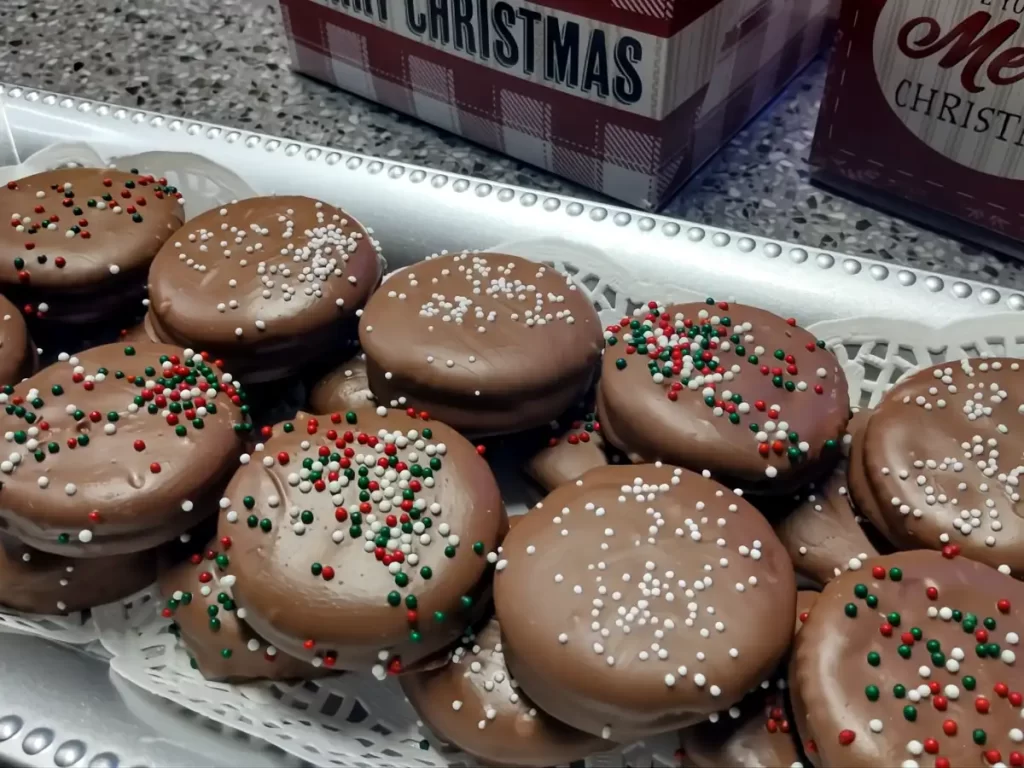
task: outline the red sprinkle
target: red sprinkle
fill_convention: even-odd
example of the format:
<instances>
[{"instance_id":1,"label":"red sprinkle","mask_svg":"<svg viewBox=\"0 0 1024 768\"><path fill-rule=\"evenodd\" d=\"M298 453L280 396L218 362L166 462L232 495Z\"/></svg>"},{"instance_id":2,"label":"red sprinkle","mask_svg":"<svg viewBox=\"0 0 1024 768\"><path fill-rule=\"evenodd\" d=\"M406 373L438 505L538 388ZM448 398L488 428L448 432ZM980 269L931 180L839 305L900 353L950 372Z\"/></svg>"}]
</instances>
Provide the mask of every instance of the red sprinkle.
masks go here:
<instances>
[{"instance_id":1,"label":"red sprinkle","mask_svg":"<svg viewBox=\"0 0 1024 768\"><path fill-rule=\"evenodd\" d=\"M146 446L145 442L140 439L134 441L133 446L136 451L140 452L145 450Z\"/></svg>"},{"instance_id":2,"label":"red sprinkle","mask_svg":"<svg viewBox=\"0 0 1024 768\"><path fill-rule=\"evenodd\" d=\"M852 744L856 737L855 731L844 729L839 732L838 739L840 745L845 746Z\"/></svg>"},{"instance_id":3,"label":"red sprinkle","mask_svg":"<svg viewBox=\"0 0 1024 768\"><path fill-rule=\"evenodd\" d=\"M150 464L150 469L151 473L155 474L159 474L161 471L161 466L158 462L154 462Z\"/></svg>"}]
</instances>

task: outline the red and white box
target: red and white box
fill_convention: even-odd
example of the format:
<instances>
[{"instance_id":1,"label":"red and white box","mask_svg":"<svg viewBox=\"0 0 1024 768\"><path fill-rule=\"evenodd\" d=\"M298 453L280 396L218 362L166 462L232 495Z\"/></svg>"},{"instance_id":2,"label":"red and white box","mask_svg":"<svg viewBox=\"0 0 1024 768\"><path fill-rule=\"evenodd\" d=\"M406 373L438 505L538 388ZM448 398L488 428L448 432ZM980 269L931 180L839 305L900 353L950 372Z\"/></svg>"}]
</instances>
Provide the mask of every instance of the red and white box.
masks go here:
<instances>
[{"instance_id":1,"label":"red and white box","mask_svg":"<svg viewBox=\"0 0 1024 768\"><path fill-rule=\"evenodd\" d=\"M1015 256L1024 256L1024 0L843 0L838 35L812 151L815 180L927 224Z\"/></svg>"},{"instance_id":2,"label":"red and white box","mask_svg":"<svg viewBox=\"0 0 1024 768\"><path fill-rule=\"evenodd\" d=\"M719 148L786 85L819 50L829 34L833 0L417 0L279 0L295 69L644 209L657 208Z\"/></svg>"}]
</instances>

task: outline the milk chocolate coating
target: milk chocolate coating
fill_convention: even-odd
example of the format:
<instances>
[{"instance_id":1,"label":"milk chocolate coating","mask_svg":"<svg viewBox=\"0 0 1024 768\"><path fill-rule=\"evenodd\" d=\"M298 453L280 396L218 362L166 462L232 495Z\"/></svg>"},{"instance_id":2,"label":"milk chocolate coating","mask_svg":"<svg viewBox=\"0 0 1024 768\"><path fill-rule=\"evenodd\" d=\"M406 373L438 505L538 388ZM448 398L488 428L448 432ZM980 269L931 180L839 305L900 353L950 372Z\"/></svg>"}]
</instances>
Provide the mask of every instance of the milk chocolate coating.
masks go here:
<instances>
[{"instance_id":1,"label":"milk chocolate coating","mask_svg":"<svg viewBox=\"0 0 1024 768\"><path fill-rule=\"evenodd\" d=\"M310 198L294 196L252 198L209 211L189 221L158 253L149 274L150 310L146 321L159 339L199 348L227 362L228 368L252 383L281 377L339 347L339 341L354 334L353 319L379 281L382 268L377 243L362 226L343 210Z\"/></svg>"},{"instance_id":2,"label":"milk chocolate coating","mask_svg":"<svg viewBox=\"0 0 1024 768\"><path fill-rule=\"evenodd\" d=\"M873 413L865 429L862 449L863 475L853 487L856 501L869 517L872 507L880 518L882 530L901 548L952 548L968 557L995 567L1005 565L1016 575L1024 575L1024 524L1020 516L1018 476L1024 444L1024 372L1018 359L993 359L941 364L918 372L895 387Z\"/></svg>"},{"instance_id":3,"label":"milk chocolate coating","mask_svg":"<svg viewBox=\"0 0 1024 768\"><path fill-rule=\"evenodd\" d=\"M842 442L844 458L828 478L810 489L796 509L776 526L776 533L790 554L797 572L820 585L826 583L853 563L857 568L867 557L874 557L879 554L858 523L851 503L847 477L847 458L851 445L867 421L867 414L856 413L852 418Z\"/></svg>"},{"instance_id":4,"label":"milk chocolate coating","mask_svg":"<svg viewBox=\"0 0 1024 768\"><path fill-rule=\"evenodd\" d=\"M123 343L133 343L143 341L155 343L161 343L144 318L142 322L123 330L119 337L119 341Z\"/></svg>"},{"instance_id":5,"label":"milk chocolate coating","mask_svg":"<svg viewBox=\"0 0 1024 768\"><path fill-rule=\"evenodd\" d=\"M242 443L235 426L244 422L239 408L228 399L233 388L220 384L220 371L211 365L191 386L181 377L198 369L181 363L182 350L173 346L139 343L133 346L114 344L91 348L65 362L55 363L15 387L12 395L3 397L12 413L0 412L0 432L10 436L0 467L3 483L0 493L0 520L14 535L36 548L67 556L94 557L148 550L177 536L213 510L226 475L237 465ZM183 406L177 415L170 410L187 401L177 394L179 385L185 387L197 408L216 407L216 412L203 414ZM169 359L169 375L160 378L162 355ZM168 417L184 428L185 435L178 436Z\"/></svg>"},{"instance_id":6,"label":"milk chocolate coating","mask_svg":"<svg viewBox=\"0 0 1024 768\"><path fill-rule=\"evenodd\" d=\"M1019 611L1024 604L1024 585L987 566L959 557L948 559L936 551L917 550L871 559L860 572L846 572L827 584L796 641L789 673L795 720L814 763L826 766L891 766L915 764L931 766L942 756L953 766L1014 765L1019 760L1021 735L1020 691L1024 690L1024 674L1015 662L1020 633L1024 628ZM867 601L877 597L874 609Z\"/></svg>"},{"instance_id":7,"label":"milk chocolate coating","mask_svg":"<svg viewBox=\"0 0 1024 768\"><path fill-rule=\"evenodd\" d=\"M718 714L714 719L682 731L680 735L684 764L701 768L731 768L736 765L745 768L791 768L802 765L797 733L790 720L788 709L787 683L784 676L775 675L761 684L736 705ZM799 631L819 593L801 590L797 596L797 619L795 631Z\"/></svg>"},{"instance_id":8,"label":"milk chocolate coating","mask_svg":"<svg viewBox=\"0 0 1024 768\"><path fill-rule=\"evenodd\" d=\"M569 422L564 428L556 424L553 428L553 434L547 446L526 461L525 472L547 492L564 483L573 481L591 469L608 465L609 461L605 449L605 443L596 414L590 413Z\"/></svg>"},{"instance_id":9,"label":"milk chocolate coating","mask_svg":"<svg viewBox=\"0 0 1024 768\"><path fill-rule=\"evenodd\" d=\"M156 574L155 555L152 551L97 558L68 558L36 550L11 537L0 538L0 604L25 613L63 615L119 600L137 592L153 582Z\"/></svg>"},{"instance_id":10,"label":"milk chocolate coating","mask_svg":"<svg viewBox=\"0 0 1024 768\"><path fill-rule=\"evenodd\" d=\"M810 612L817 600L820 593L812 590L799 590L797 596L797 619L795 631L798 632L809 617Z\"/></svg>"},{"instance_id":11,"label":"milk chocolate coating","mask_svg":"<svg viewBox=\"0 0 1024 768\"><path fill-rule=\"evenodd\" d=\"M288 680L318 676L318 671L308 663L279 652L256 634L240 617L231 595L232 576L216 562L216 555L229 552L214 538L202 553L162 569L159 578L160 592L165 601L164 615L173 619L181 640L200 672L206 679L236 682L257 679ZM211 616L211 607L217 611Z\"/></svg>"},{"instance_id":12,"label":"milk chocolate coating","mask_svg":"<svg viewBox=\"0 0 1024 768\"><path fill-rule=\"evenodd\" d=\"M359 409L354 424L300 415L292 433L277 425L263 452L236 473L226 492L232 507L220 517L219 535L232 537L231 561L236 601L247 611L246 621L256 632L287 653L340 669L366 671L378 666L402 670L438 652L456 640L487 606L491 566L487 559L506 530L507 521L499 490L488 466L468 441L446 425L389 410L382 417L372 409ZM381 556L403 555L395 574L376 556L374 527L380 525L377 535L394 544L379 551ZM386 470L377 463L388 458L392 441L398 466ZM303 462L322 477L302 480ZM355 472L367 462L374 467L364 479ZM400 530L408 513L409 533ZM370 447L367 436L381 441Z\"/></svg>"},{"instance_id":13,"label":"milk chocolate coating","mask_svg":"<svg viewBox=\"0 0 1024 768\"><path fill-rule=\"evenodd\" d=\"M511 530L503 545L495 581L495 607L502 627L506 660L521 687L541 709L575 728L616 741L624 741L696 723L737 701L773 670L789 646L795 614L796 590L792 564L767 521L742 498L720 484L686 470L658 465L595 468L574 483L560 486Z\"/></svg>"},{"instance_id":14,"label":"milk chocolate coating","mask_svg":"<svg viewBox=\"0 0 1024 768\"><path fill-rule=\"evenodd\" d=\"M29 176L0 189L0 221L20 220L21 225L0 227L0 285L17 305L46 303L50 306L45 315L52 319L91 322L139 299L148 266L159 249L185 219L177 192L150 177L113 170L84 168L55 170ZM44 229L41 224L55 214L59 219ZM69 238L73 226L79 231Z\"/></svg>"},{"instance_id":15,"label":"milk chocolate coating","mask_svg":"<svg viewBox=\"0 0 1024 768\"><path fill-rule=\"evenodd\" d=\"M818 347L812 334L769 312L747 306L721 303L714 305L699 303L669 306L650 322L652 333L668 339L657 375L665 378L659 382L648 367L655 361L629 341L643 332L650 309L638 310L639 328L613 326L616 343L608 346L604 357L598 406L604 437L636 462L658 460L675 463L697 471L710 470L715 477L746 489L773 494L790 492L828 471L838 456L838 442L849 418L849 399L846 378L833 353ZM691 321L719 347L705 350L731 380L708 382L694 363L704 361L691 355L698 338L687 338L685 320ZM726 392L741 396L742 403L724 402ZM735 408L738 419L734 424L726 408ZM768 446L768 456L758 452L762 442ZM776 418L771 415L772 406L781 406ZM710 407L705 398L714 398Z\"/></svg>"},{"instance_id":16,"label":"milk chocolate coating","mask_svg":"<svg viewBox=\"0 0 1024 768\"><path fill-rule=\"evenodd\" d=\"M322 377L314 386L309 397L311 410L315 413L325 414L336 413L343 413L375 403L373 393L369 390L365 356L361 354L344 363Z\"/></svg>"},{"instance_id":17,"label":"milk chocolate coating","mask_svg":"<svg viewBox=\"0 0 1024 768\"><path fill-rule=\"evenodd\" d=\"M35 347L30 336L24 319L20 310L4 297L0 295L0 385L17 383L34 371L38 361Z\"/></svg>"},{"instance_id":18,"label":"milk chocolate coating","mask_svg":"<svg viewBox=\"0 0 1024 768\"><path fill-rule=\"evenodd\" d=\"M544 767L566 764L612 747L607 742L567 726L541 711L522 693L505 665L499 623L493 618L478 634L463 641L450 655L449 663L440 669L404 675L400 678L403 691L423 721L441 739L456 746L487 765Z\"/></svg>"},{"instance_id":19,"label":"milk chocolate coating","mask_svg":"<svg viewBox=\"0 0 1024 768\"><path fill-rule=\"evenodd\" d=\"M683 730L680 735L684 765L699 768L789 768L802 765L795 730L790 722L787 710L786 681L784 677L774 677L766 680L739 703L716 715L714 720Z\"/></svg>"},{"instance_id":20,"label":"milk chocolate coating","mask_svg":"<svg viewBox=\"0 0 1024 768\"><path fill-rule=\"evenodd\" d=\"M581 398L594 380L602 348L601 321L588 299L569 278L551 268L518 257L491 253L462 253L432 258L392 275L368 303L359 325L360 342L366 355L370 387L384 405L419 409L463 432L477 436L501 434L538 427L558 417Z\"/></svg>"},{"instance_id":21,"label":"milk chocolate coating","mask_svg":"<svg viewBox=\"0 0 1024 768\"><path fill-rule=\"evenodd\" d=\"M849 498L855 510L877 533L883 546L887 543L894 547L902 548L897 544L896 539L878 505L873 498L871 488L865 475L864 449L866 426L871 414L866 411L864 421L850 446L847 471Z\"/></svg>"}]
</instances>

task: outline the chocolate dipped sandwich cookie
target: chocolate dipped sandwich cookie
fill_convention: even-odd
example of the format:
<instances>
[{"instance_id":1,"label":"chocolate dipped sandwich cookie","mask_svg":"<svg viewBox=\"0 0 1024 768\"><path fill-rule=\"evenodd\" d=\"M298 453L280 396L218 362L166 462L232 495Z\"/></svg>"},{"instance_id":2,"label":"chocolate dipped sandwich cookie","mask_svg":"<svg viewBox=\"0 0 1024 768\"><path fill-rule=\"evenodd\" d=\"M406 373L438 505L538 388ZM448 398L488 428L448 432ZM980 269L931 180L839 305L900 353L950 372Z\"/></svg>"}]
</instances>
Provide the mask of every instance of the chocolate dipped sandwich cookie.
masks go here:
<instances>
[{"instance_id":1,"label":"chocolate dipped sandwich cookie","mask_svg":"<svg viewBox=\"0 0 1024 768\"><path fill-rule=\"evenodd\" d=\"M548 493L561 484L575 480L589 470L609 464L608 450L602 434L596 412L592 411L571 414L551 423L546 445L528 459L524 467L526 474Z\"/></svg>"},{"instance_id":2,"label":"chocolate dipped sandwich cookie","mask_svg":"<svg viewBox=\"0 0 1024 768\"><path fill-rule=\"evenodd\" d=\"M250 427L244 413L244 391L200 355L171 346L142 343L134 345L104 345L60 360L18 385L0 391L0 427L7 445L0 461L0 518L11 533L34 548L73 557L98 557L150 549L171 540L214 512L224 484L238 462L243 440Z\"/></svg>"},{"instance_id":3,"label":"chocolate dipped sandwich cookie","mask_svg":"<svg viewBox=\"0 0 1024 768\"><path fill-rule=\"evenodd\" d=\"M433 257L393 274L370 300L360 321L359 339L366 356L370 387L383 405L421 410L465 433L483 437L521 431L545 425L580 400L596 377L602 346L600 320L592 304L569 278L548 266L505 254L464 252Z\"/></svg>"},{"instance_id":4,"label":"chocolate dipped sandwich cookie","mask_svg":"<svg viewBox=\"0 0 1024 768\"><path fill-rule=\"evenodd\" d=\"M566 725L539 710L518 685L505 664L500 626L493 618L479 633L467 635L449 655L447 664L439 668L403 675L400 679L402 690L424 723L443 741L457 747L486 765L505 766L548 766L563 765L583 758L590 754L612 748L612 744Z\"/></svg>"},{"instance_id":5,"label":"chocolate dipped sandwich cookie","mask_svg":"<svg viewBox=\"0 0 1024 768\"><path fill-rule=\"evenodd\" d=\"M699 471L707 469L718 479L759 493L778 494L791 492L827 472L839 457L839 444L849 417L849 399L846 378L835 356L795 322L756 308L708 299L706 303L660 306L653 302L608 328L597 407L605 439L635 461L663 460Z\"/></svg>"},{"instance_id":6,"label":"chocolate dipped sandwich cookie","mask_svg":"<svg viewBox=\"0 0 1024 768\"><path fill-rule=\"evenodd\" d=\"M682 765L700 768L800 768L804 765L797 732L791 721L787 689L788 685L784 674L775 674L726 711L717 713L705 722L681 731L680 741L683 754ZM800 590L797 597L798 616L795 631L799 631L819 593Z\"/></svg>"},{"instance_id":7,"label":"chocolate dipped sandwich cookie","mask_svg":"<svg viewBox=\"0 0 1024 768\"><path fill-rule=\"evenodd\" d=\"M796 588L791 561L766 520L737 493L714 481L683 469L658 464L598 468L553 491L512 529L503 544L495 578L495 609L502 628L504 656L518 684L538 707L571 726L606 739L623 742L696 723L736 702L774 670L789 646L795 616Z\"/></svg>"},{"instance_id":8,"label":"chocolate dipped sandwich cookie","mask_svg":"<svg viewBox=\"0 0 1024 768\"><path fill-rule=\"evenodd\" d=\"M337 412L341 413L376 404L374 396L369 387L365 356L360 353L329 372L319 379L313 387L309 396L310 409L315 413L326 414Z\"/></svg>"},{"instance_id":9,"label":"chocolate dipped sandwich cookie","mask_svg":"<svg viewBox=\"0 0 1024 768\"><path fill-rule=\"evenodd\" d=\"M776 526L776 533L789 552L797 572L820 586L845 570L860 568L865 559L879 555L874 545L867 536L853 509L847 474L848 458L853 441L857 439L868 418L867 413L854 413L841 442L843 457L830 475L801 494L801 499L794 510Z\"/></svg>"},{"instance_id":10,"label":"chocolate dipped sandwich cookie","mask_svg":"<svg viewBox=\"0 0 1024 768\"><path fill-rule=\"evenodd\" d=\"M237 682L258 679L286 680L313 677L321 674L310 664L282 653L258 636L244 621L245 611L237 607L232 596L233 579L224 560L229 557L231 539L219 540L215 538L202 550L179 562L162 567L159 577L159 588L164 601L161 611L162 616L173 621L174 630L190 656L194 667L207 679Z\"/></svg>"},{"instance_id":11,"label":"chocolate dipped sandwich cookie","mask_svg":"<svg viewBox=\"0 0 1024 768\"><path fill-rule=\"evenodd\" d=\"M366 228L341 209L301 195L245 199L207 212L189 221L158 253L149 274L149 311L146 317L147 333L160 340L201 348L226 361L230 369L251 384L285 378L313 362L323 363L355 337L355 317L379 282L382 271L379 246Z\"/></svg>"},{"instance_id":12,"label":"chocolate dipped sandwich cookie","mask_svg":"<svg viewBox=\"0 0 1024 768\"><path fill-rule=\"evenodd\" d=\"M0 282L5 294L31 318L59 321L60 334L67 334L70 323L89 324L141 314L147 270L157 252L184 220L181 194L164 179L110 169L66 168L32 175L0 187L0 215L11 224L0 229Z\"/></svg>"},{"instance_id":13,"label":"chocolate dipped sandwich cookie","mask_svg":"<svg viewBox=\"0 0 1024 768\"><path fill-rule=\"evenodd\" d=\"M1015 766L1024 764L1021 706L1024 677L1015 657L1024 625L1020 616L1024 586L988 566L956 556L948 558L936 551L916 550L877 558L866 563L862 571L847 571L826 585L797 638L789 671L794 714L809 757L819 766L938 766Z\"/></svg>"},{"instance_id":14,"label":"chocolate dipped sandwich cookie","mask_svg":"<svg viewBox=\"0 0 1024 768\"><path fill-rule=\"evenodd\" d=\"M917 372L893 388L871 414L861 440L855 442L850 472L850 488L856 505L898 549L928 548L965 556L1019 576L1024 575L1024 524L1021 520L1019 482L1024 441L1024 375L1019 359L993 358L943 363Z\"/></svg>"},{"instance_id":15,"label":"chocolate dipped sandwich cookie","mask_svg":"<svg viewBox=\"0 0 1024 768\"><path fill-rule=\"evenodd\" d=\"M94 558L70 558L36 550L9 536L1 536L0 541L0 605L27 613L53 615L64 615L120 600L150 585L156 577L155 554L149 551Z\"/></svg>"},{"instance_id":16,"label":"chocolate dipped sandwich cookie","mask_svg":"<svg viewBox=\"0 0 1024 768\"><path fill-rule=\"evenodd\" d=\"M496 480L474 446L445 424L380 407L315 417L302 415L295 421L276 426L265 447L237 472L225 492L230 505L220 518L219 534L233 541L229 554L235 599L253 630L285 652L312 663L344 670L398 673L446 649L487 610L495 550L508 525Z\"/></svg>"},{"instance_id":17,"label":"chocolate dipped sandwich cookie","mask_svg":"<svg viewBox=\"0 0 1024 768\"><path fill-rule=\"evenodd\" d=\"M37 350L31 338L23 315L6 297L0 295L0 384L15 384L35 371L38 363Z\"/></svg>"}]
</instances>

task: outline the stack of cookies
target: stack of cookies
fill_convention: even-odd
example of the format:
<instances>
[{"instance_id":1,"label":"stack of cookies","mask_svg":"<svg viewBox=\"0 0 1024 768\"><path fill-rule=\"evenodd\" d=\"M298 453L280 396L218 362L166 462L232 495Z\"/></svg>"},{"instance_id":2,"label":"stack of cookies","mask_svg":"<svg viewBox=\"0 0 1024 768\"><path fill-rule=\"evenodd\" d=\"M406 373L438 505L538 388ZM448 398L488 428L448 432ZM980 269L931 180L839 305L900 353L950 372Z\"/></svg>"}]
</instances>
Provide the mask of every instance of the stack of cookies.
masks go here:
<instances>
[{"instance_id":1,"label":"stack of cookies","mask_svg":"<svg viewBox=\"0 0 1024 768\"><path fill-rule=\"evenodd\" d=\"M679 733L681 763L698 766L1023 765L1022 690L1015 668L1023 555L1017 552L1020 455L1014 436L1024 411L1014 383L1024 375L1013 358L936 365L907 377L872 412L852 412L846 379L835 356L795 321L758 308L715 300L675 305L652 300L607 326L573 280L545 264L492 252L441 253L385 277L373 232L337 206L300 196L241 200L184 222L178 190L149 175L77 168L23 179L0 191L11 225L1 237L0 372L6 450L0 458L0 603L24 613L63 614L118 600L157 580L161 614L204 677L224 681L309 679L343 672L397 680L436 738L486 764L551 766L659 734ZM492 463L522 467L517 484L535 489L537 505L510 522ZM32 337L63 342L64 353L38 355ZM280 402L299 385L310 393L303 404Z\"/></svg>"}]
</instances>

